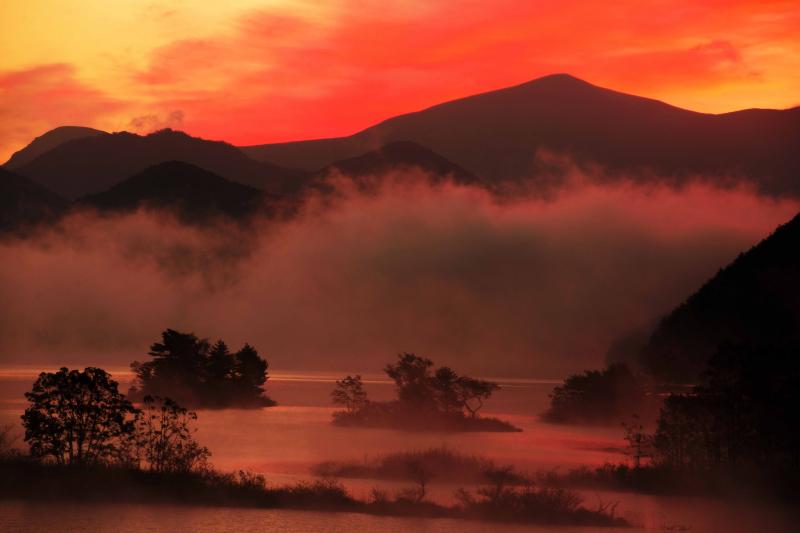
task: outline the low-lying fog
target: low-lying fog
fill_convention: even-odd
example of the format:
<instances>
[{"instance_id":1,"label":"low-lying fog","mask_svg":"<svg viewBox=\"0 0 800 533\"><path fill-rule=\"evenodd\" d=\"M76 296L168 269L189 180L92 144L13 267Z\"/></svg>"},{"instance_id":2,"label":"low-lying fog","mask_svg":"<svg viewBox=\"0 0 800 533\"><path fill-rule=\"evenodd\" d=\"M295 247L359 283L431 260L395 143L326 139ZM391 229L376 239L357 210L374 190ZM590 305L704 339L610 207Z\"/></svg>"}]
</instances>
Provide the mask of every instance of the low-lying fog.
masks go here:
<instances>
[{"instance_id":1,"label":"low-lying fog","mask_svg":"<svg viewBox=\"0 0 800 533\"><path fill-rule=\"evenodd\" d=\"M449 184L432 186L422 180L392 179L374 195L342 190L332 206L312 198L299 218L284 222L259 221L253 230L231 226L203 228L183 226L164 214L144 211L105 219L87 213L70 216L57 228L35 238L0 242L0 364L29 366L69 363L119 367L143 356L165 327L186 330L236 345L248 341L268 357L272 368L376 372L399 351L412 351L465 372L489 376L519 375L555 377L601 363L609 342L630 329L646 325L684 299L724 265L792 217L798 209L797 201L768 199L743 189L693 185L678 189L627 184L601 185L576 174L567 185L546 196L530 194L500 201L480 189Z\"/></svg>"}]
</instances>

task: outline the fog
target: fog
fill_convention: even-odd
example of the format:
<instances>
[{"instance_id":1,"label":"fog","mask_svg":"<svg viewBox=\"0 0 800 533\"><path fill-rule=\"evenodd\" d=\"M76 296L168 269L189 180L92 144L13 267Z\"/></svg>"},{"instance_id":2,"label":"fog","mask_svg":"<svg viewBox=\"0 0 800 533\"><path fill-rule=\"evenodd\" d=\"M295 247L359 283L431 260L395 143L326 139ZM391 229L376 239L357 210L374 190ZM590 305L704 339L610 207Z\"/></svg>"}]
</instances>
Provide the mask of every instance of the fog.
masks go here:
<instances>
[{"instance_id":1,"label":"fog","mask_svg":"<svg viewBox=\"0 0 800 533\"><path fill-rule=\"evenodd\" d=\"M548 196L524 195L501 201L480 189L446 183L438 185L400 173L389 178L379 190L363 194L342 186L334 200L311 197L298 217L280 222L259 219L252 227L218 224L206 227L184 226L167 214L144 211L107 218L83 212L71 215L57 227L29 239L0 242L0 363L17 365L68 364L124 365L143 356L166 326L238 345L247 340L269 358L272 368L376 372L399 351L412 351L461 370L487 376L523 375L555 378L601 362L610 342L627 331L648 324L679 303L719 269L797 213L798 202L763 198L743 188L720 189L700 184L679 188L641 186L625 181L603 185L576 174L564 186Z\"/></svg>"}]
</instances>

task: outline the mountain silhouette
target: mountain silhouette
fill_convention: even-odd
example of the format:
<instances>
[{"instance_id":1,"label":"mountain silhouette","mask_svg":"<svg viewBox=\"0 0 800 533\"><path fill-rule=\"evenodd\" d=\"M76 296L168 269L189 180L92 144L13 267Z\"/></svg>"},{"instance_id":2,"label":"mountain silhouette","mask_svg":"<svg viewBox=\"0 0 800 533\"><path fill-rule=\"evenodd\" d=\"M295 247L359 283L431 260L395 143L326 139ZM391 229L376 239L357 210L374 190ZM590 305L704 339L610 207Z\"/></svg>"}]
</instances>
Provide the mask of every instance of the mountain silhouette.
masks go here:
<instances>
[{"instance_id":1,"label":"mountain silhouette","mask_svg":"<svg viewBox=\"0 0 800 533\"><path fill-rule=\"evenodd\" d=\"M49 131L42 135L36 138L24 148L14 153L4 166L10 170L14 170L32 161L41 155L66 142L73 140L104 134L105 132L91 128L75 126L62 126Z\"/></svg>"},{"instance_id":2,"label":"mountain silhouette","mask_svg":"<svg viewBox=\"0 0 800 533\"><path fill-rule=\"evenodd\" d=\"M218 175L187 163L176 161L169 161L152 166L101 193L85 196L75 203L76 207L91 207L103 212L123 212L132 211L142 207L173 210L185 222L200 223L211 222L222 216L243 220L260 211L267 213L278 198L255 188L230 181Z\"/></svg>"},{"instance_id":3,"label":"mountain silhouette","mask_svg":"<svg viewBox=\"0 0 800 533\"><path fill-rule=\"evenodd\" d=\"M98 193L151 166L167 161L183 161L200 167L234 181L269 191L283 187L283 183L301 177L303 173L252 160L235 147L227 143L200 139L174 130L163 130L146 136L123 132L110 134L106 133L67 141L44 153L28 163L19 167L18 171L27 177L69 199L74 199L85 195Z\"/></svg>"},{"instance_id":4,"label":"mountain silhouette","mask_svg":"<svg viewBox=\"0 0 800 533\"><path fill-rule=\"evenodd\" d=\"M28 230L38 225L56 220L65 209L67 205L66 201L54 193L24 177L0 167L0 233L24 233Z\"/></svg>"},{"instance_id":5,"label":"mountain silhouette","mask_svg":"<svg viewBox=\"0 0 800 533\"><path fill-rule=\"evenodd\" d=\"M641 360L645 367L659 377L676 380L694 380L721 343L747 343L757 346L800 342L800 214L794 219L778 228L774 233L723 269L687 300L661 320L641 352Z\"/></svg>"},{"instance_id":6,"label":"mountain silhouette","mask_svg":"<svg viewBox=\"0 0 800 533\"><path fill-rule=\"evenodd\" d=\"M400 178L408 175L415 178L418 174L433 182L439 182L446 179L450 179L457 183L468 184L480 182L479 178L461 167L419 144L411 141L396 141L361 155L334 162L314 174L310 181L318 187L326 183L329 179L340 175L352 179L361 190L371 189L379 185L384 176L392 174Z\"/></svg>"},{"instance_id":7,"label":"mountain silhouette","mask_svg":"<svg viewBox=\"0 0 800 533\"><path fill-rule=\"evenodd\" d=\"M740 177L751 181L765 194L800 196L800 108L781 111L754 109L716 115L684 110L656 100L626 94L598 87L565 74L545 77L516 86L447 102L421 111L392 118L353 135L346 137L242 147L243 151L255 159L264 159L283 166L313 170L343 159L353 157L394 141L409 140L425 146L449 160L482 177L496 182L536 176L542 169L536 152L545 151L568 155L580 164L595 163L616 174L629 173L628 177L652 180L659 176L670 182L678 182L702 174L726 184Z\"/></svg>"}]
</instances>

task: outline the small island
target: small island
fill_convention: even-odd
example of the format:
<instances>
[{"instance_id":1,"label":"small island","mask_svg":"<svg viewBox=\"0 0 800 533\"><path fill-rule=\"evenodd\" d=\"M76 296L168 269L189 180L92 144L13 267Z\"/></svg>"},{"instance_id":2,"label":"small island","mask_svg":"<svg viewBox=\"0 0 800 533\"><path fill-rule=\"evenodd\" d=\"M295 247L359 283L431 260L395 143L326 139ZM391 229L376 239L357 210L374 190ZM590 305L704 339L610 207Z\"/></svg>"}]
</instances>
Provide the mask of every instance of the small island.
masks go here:
<instances>
[{"instance_id":1,"label":"small island","mask_svg":"<svg viewBox=\"0 0 800 533\"><path fill-rule=\"evenodd\" d=\"M555 387L550 395L550 405L541 415L542 421L555 424L618 424L635 412L646 415L648 419L655 416L660 402L647 396L642 378L638 376L624 363L613 363L600 370L590 370L567 377L561 385Z\"/></svg>"},{"instance_id":2,"label":"small island","mask_svg":"<svg viewBox=\"0 0 800 533\"><path fill-rule=\"evenodd\" d=\"M13 499L34 502L138 503L228 506L246 508L287 509L358 513L385 516L462 519L506 523L622 527L631 525L607 506L586 507L577 493L564 489L530 485L519 487L509 483L510 475L503 471L475 480L476 489L458 489L455 505L443 505L427 498L427 487L431 477L423 464L414 473L411 486L393 496L376 488L369 499L356 498L336 479L329 478L286 485L268 485L264 475L244 470L229 474L214 470L209 461L212 452L195 439L197 415L170 399L146 396L138 407L119 391L117 382L102 368L88 367L82 371L63 367L58 372L42 372L25 396L29 404L21 418L29 453L10 448L6 429L0 428L0 501Z\"/></svg>"},{"instance_id":3,"label":"small island","mask_svg":"<svg viewBox=\"0 0 800 533\"><path fill-rule=\"evenodd\" d=\"M479 416L478 412L495 391L499 390L499 385L493 382L459 375L448 367L444 366L434 370L434 363L429 359L410 353L399 354L397 363L387 365L383 371L394 381L397 394L397 400L381 402L369 400L360 375L348 376L336 382L336 386L331 394L333 403L344 408L333 413L333 423L340 426L397 429L417 431L478 432L514 432L522 430L507 422L496 418Z\"/></svg>"},{"instance_id":4,"label":"small island","mask_svg":"<svg viewBox=\"0 0 800 533\"><path fill-rule=\"evenodd\" d=\"M225 342L220 339L212 346L207 339L200 339L192 333L184 333L169 328L162 333L162 340L152 345L149 354L153 359L145 362L133 361L131 368L135 375L134 383L127 396L133 401L139 401L148 396L169 397L190 408L197 409L245 408L254 409L277 405L265 392L264 386L268 378L268 362L260 356L255 348L246 343L239 351L231 352Z\"/></svg>"}]
</instances>

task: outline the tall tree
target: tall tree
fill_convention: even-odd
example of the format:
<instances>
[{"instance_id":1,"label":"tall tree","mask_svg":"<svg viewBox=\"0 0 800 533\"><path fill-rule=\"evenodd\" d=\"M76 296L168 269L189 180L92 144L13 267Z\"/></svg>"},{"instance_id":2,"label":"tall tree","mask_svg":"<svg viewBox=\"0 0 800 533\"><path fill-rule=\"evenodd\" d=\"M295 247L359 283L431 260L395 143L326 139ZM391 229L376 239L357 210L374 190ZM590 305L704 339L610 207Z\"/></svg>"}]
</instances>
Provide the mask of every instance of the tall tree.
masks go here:
<instances>
[{"instance_id":1,"label":"tall tree","mask_svg":"<svg viewBox=\"0 0 800 533\"><path fill-rule=\"evenodd\" d=\"M431 370L433 363L430 359L419 357L412 353L399 354L397 363L387 365L384 370L388 376L394 380L399 400L406 403L429 407L433 404L433 393L430 386Z\"/></svg>"},{"instance_id":2,"label":"tall tree","mask_svg":"<svg viewBox=\"0 0 800 533\"><path fill-rule=\"evenodd\" d=\"M193 436L194 431L189 424L197 418L196 413L191 412L169 399L148 396L144 398L141 411L135 420L135 452L139 461L144 461L148 469L159 472L185 472L204 469L211 452L205 447L200 446Z\"/></svg>"},{"instance_id":3,"label":"tall tree","mask_svg":"<svg viewBox=\"0 0 800 533\"><path fill-rule=\"evenodd\" d=\"M268 362L259 356L257 350L249 344L245 344L244 347L235 354L234 380L241 385L243 391L250 394L259 395L264 392L263 386L268 379Z\"/></svg>"},{"instance_id":4,"label":"tall tree","mask_svg":"<svg viewBox=\"0 0 800 533\"><path fill-rule=\"evenodd\" d=\"M456 381L456 396L461 405L473 418L477 417L478 412L483 406L485 401L488 400L495 391L499 390L500 386L493 382L462 376Z\"/></svg>"},{"instance_id":5,"label":"tall tree","mask_svg":"<svg viewBox=\"0 0 800 533\"><path fill-rule=\"evenodd\" d=\"M348 375L344 378L336 381L336 387L331 393L333 403L345 407L348 413L354 413L363 408L368 402L367 394L363 387L362 379L360 375L352 376Z\"/></svg>"},{"instance_id":6,"label":"tall tree","mask_svg":"<svg viewBox=\"0 0 800 533\"><path fill-rule=\"evenodd\" d=\"M134 430L132 418L136 411L132 405L118 390L118 384L102 369L89 367L82 371L63 368L54 373L41 373L30 391L24 394L31 404L22 416L25 438L34 457L52 458L58 464L93 463L114 460L123 447L123 441L131 435Z\"/></svg>"}]
</instances>

